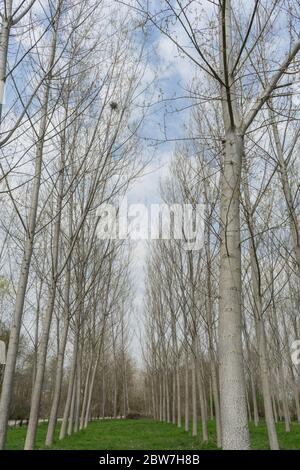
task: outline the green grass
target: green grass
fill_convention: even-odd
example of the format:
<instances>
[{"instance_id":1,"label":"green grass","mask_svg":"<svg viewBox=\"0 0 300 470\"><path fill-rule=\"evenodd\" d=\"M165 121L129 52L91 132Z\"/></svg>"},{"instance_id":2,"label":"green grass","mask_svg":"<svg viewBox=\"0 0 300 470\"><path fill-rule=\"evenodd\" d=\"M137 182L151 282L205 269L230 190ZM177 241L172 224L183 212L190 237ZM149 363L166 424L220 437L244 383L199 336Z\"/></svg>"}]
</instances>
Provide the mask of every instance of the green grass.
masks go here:
<instances>
[{"instance_id":1,"label":"green grass","mask_svg":"<svg viewBox=\"0 0 300 470\"><path fill-rule=\"evenodd\" d=\"M207 444L201 444L201 435L194 437L172 424L157 422L150 419L140 419L138 420L104 420L91 422L87 429L80 431L76 434L61 441L58 440L58 427L55 434L55 442L51 449L80 450L130 450L134 449L147 450L205 450L216 449L215 438L215 424L211 420L208 425L210 438ZM300 449L300 425L293 423L290 433L285 433L283 423L278 423L277 428L281 449ZM268 449L268 441L265 424L261 423L257 428L250 423L251 443L253 449ZM9 429L7 449L22 449L24 445L26 427ZM44 449L44 442L48 424L41 424L38 428L36 448Z\"/></svg>"}]
</instances>

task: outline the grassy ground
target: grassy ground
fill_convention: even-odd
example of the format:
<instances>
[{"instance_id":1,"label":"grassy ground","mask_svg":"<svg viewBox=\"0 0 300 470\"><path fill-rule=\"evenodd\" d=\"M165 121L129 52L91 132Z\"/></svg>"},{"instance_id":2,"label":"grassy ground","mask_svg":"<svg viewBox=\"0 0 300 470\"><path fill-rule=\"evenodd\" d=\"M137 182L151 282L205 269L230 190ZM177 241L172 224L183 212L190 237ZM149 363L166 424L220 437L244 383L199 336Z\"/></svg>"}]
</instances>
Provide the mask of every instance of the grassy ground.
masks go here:
<instances>
[{"instance_id":1,"label":"grassy ground","mask_svg":"<svg viewBox=\"0 0 300 470\"><path fill-rule=\"evenodd\" d=\"M195 438L188 433L172 424L162 423L147 419L142 419L138 420L108 420L91 422L86 430L83 430L72 436L66 438L62 441L58 441L58 429L56 430L55 441L52 449L93 450L130 450L134 449L147 450L203 450L216 449L215 440L215 429L214 422L209 422L209 429L210 439L208 443L204 444L201 443L201 435ZM291 433L285 433L284 426L281 422L277 427L280 445L281 449L300 449L300 425L293 423ZM268 443L265 424L261 423L257 428L250 424L251 439L252 449L268 449ZM8 433L8 449L22 449L24 444L26 428L11 428ZM43 448L47 428L47 424L41 424L38 429L36 448Z\"/></svg>"}]
</instances>

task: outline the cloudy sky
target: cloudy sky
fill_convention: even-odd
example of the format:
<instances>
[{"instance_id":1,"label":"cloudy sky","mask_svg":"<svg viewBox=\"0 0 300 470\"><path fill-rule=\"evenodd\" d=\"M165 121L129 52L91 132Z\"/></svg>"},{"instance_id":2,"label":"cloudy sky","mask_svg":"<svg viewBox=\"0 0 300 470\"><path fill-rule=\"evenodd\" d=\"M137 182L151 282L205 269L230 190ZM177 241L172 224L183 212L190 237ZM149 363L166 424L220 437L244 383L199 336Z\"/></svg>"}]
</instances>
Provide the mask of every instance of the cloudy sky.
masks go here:
<instances>
[{"instance_id":1,"label":"cloudy sky","mask_svg":"<svg viewBox=\"0 0 300 470\"><path fill-rule=\"evenodd\" d=\"M152 204L162 203L159 191L160 182L169 175L169 167L177 140L184 136L184 124L188 115L187 100L183 97L196 72L195 67L189 60L180 56L175 45L166 37L154 31L148 44L148 57L149 62L146 69L144 80L149 83L151 99L151 106L141 136L145 138L143 148L146 157L151 154L151 160L138 180L132 186L127 196L129 204L143 204L148 207ZM145 261L148 249L148 241L131 241L131 246L133 250L133 273L135 285L135 309L131 317L133 339L132 346L132 351L136 359L141 358L140 339L140 330L143 326L143 305ZM159 142L151 141L158 136ZM156 78L153 85L154 76ZM183 111L177 112L178 109Z\"/></svg>"}]
</instances>

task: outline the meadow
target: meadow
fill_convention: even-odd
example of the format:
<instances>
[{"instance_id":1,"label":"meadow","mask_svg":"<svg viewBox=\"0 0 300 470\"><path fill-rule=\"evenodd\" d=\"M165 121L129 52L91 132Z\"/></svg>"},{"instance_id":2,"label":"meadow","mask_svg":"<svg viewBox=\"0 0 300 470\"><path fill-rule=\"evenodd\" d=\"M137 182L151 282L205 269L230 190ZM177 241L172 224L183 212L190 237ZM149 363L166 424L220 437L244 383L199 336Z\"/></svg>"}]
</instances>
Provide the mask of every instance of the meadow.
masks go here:
<instances>
[{"instance_id":1,"label":"meadow","mask_svg":"<svg viewBox=\"0 0 300 470\"><path fill-rule=\"evenodd\" d=\"M87 428L60 441L58 437L59 425L56 429L54 443L51 449L70 450L192 450L216 450L215 424L213 420L208 423L210 440L206 443L201 443L201 423L199 423L199 433L197 437L193 437L191 433L170 423L159 422L146 418L144 419L113 419L99 420L90 422ZM296 423L292 424L290 433L286 433L284 429L284 423L277 423L277 431L281 450L300 450L300 425ZM265 423L261 422L257 428L250 422L251 449L269 449ZM26 426L10 428L8 432L7 449L22 450L24 445L26 432ZM45 449L44 443L48 424L44 423L38 426L36 449Z\"/></svg>"}]
</instances>

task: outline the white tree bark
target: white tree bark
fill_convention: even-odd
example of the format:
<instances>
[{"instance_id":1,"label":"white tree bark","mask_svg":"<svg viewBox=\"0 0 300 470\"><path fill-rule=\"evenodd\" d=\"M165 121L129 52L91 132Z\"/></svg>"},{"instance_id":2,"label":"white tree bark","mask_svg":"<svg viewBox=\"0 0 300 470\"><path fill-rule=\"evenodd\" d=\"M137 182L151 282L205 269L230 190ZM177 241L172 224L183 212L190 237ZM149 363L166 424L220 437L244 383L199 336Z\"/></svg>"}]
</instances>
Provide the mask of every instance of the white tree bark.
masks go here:
<instances>
[{"instance_id":1,"label":"white tree bark","mask_svg":"<svg viewBox=\"0 0 300 470\"><path fill-rule=\"evenodd\" d=\"M69 307L70 276L70 270L68 267L65 285L64 302L65 306L64 319L64 325L59 348L56 369L54 389L51 409L49 419L47 432L45 444L47 446L51 446L53 442L54 433L57 420L57 416L61 393L61 390L63 375L64 358L67 341L68 334L69 330L69 316L70 312L68 311Z\"/></svg>"},{"instance_id":2,"label":"white tree bark","mask_svg":"<svg viewBox=\"0 0 300 470\"><path fill-rule=\"evenodd\" d=\"M60 431L59 438L61 440L66 437L67 432L70 415L71 406L72 402L72 397L74 388L76 369L77 365L78 349L78 334L75 334L73 350L73 355L70 372L69 379L67 395L65 406L64 410L62 423Z\"/></svg>"},{"instance_id":3,"label":"white tree bark","mask_svg":"<svg viewBox=\"0 0 300 470\"><path fill-rule=\"evenodd\" d=\"M222 440L223 449L250 449L247 412L245 380L243 364L243 356L241 330L241 258L240 235L240 187L241 167L243 148L243 138L235 131L227 129L223 168L221 179L221 225L220 272L220 305L219 328L219 365L220 393Z\"/></svg>"},{"instance_id":4,"label":"white tree bark","mask_svg":"<svg viewBox=\"0 0 300 470\"><path fill-rule=\"evenodd\" d=\"M188 432L189 430L189 358L188 353L186 350L185 365L185 431Z\"/></svg>"},{"instance_id":5,"label":"white tree bark","mask_svg":"<svg viewBox=\"0 0 300 470\"><path fill-rule=\"evenodd\" d=\"M255 222L253 216L253 211L251 203L248 176L246 173L244 180L245 203L247 212L246 217L250 236L249 237L249 246L252 288L253 291L254 311L258 351L260 371L260 375L262 387L265 415L268 433L269 442L271 450L278 450L279 446L275 424L272 407L270 380L267 352L266 338L263 314L262 305L261 282L260 268L257 256L254 236L255 232Z\"/></svg>"},{"instance_id":6,"label":"white tree bark","mask_svg":"<svg viewBox=\"0 0 300 470\"><path fill-rule=\"evenodd\" d=\"M0 126L2 121L2 110L4 102L5 86L6 79L7 61L8 48L10 33L12 22L12 0L6 0L4 11L2 17L2 21L0 35Z\"/></svg>"},{"instance_id":7,"label":"white tree bark","mask_svg":"<svg viewBox=\"0 0 300 470\"><path fill-rule=\"evenodd\" d=\"M92 362L90 359L88 366L85 382L84 392L83 399L81 414L80 420L80 424L79 428L80 430L83 429L84 425L85 413L87 404L88 396L89 384L90 380L90 376L92 368Z\"/></svg>"},{"instance_id":8,"label":"white tree bark","mask_svg":"<svg viewBox=\"0 0 300 470\"><path fill-rule=\"evenodd\" d=\"M200 367L199 367L196 373L198 382L199 401L200 405L201 417L202 437L202 442L207 442L208 440L207 416L207 411L206 402L204 394L205 394L203 383L202 381Z\"/></svg>"}]
</instances>

